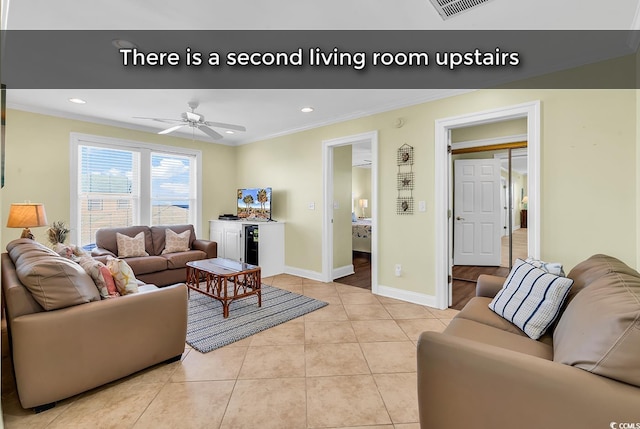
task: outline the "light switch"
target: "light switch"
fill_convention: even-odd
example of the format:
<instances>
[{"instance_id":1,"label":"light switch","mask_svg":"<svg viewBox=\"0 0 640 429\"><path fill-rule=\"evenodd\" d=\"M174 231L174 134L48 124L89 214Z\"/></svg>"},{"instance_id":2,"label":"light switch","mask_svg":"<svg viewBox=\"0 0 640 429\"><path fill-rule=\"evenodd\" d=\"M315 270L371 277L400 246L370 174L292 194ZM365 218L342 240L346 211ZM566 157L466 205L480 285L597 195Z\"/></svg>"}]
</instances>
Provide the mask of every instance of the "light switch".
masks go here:
<instances>
[{"instance_id":1,"label":"light switch","mask_svg":"<svg viewBox=\"0 0 640 429\"><path fill-rule=\"evenodd\" d=\"M337 210L338 208L339 210L339 203L338 201L334 201L333 206L333 208Z\"/></svg>"},{"instance_id":2,"label":"light switch","mask_svg":"<svg viewBox=\"0 0 640 429\"><path fill-rule=\"evenodd\" d=\"M419 201L418 206L418 210L421 212L426 212L426 201Z\"/></svg>"},{"instance_id":3,"label":"light switch","mask_svg":"<svg viewBox=\"0 0 640 429\"><path fill-rule=\"evenodd\" d=\"M315 210L315 203L313 202L309 202L308 205L308 209L311 210Z\"/></svg>"}]
</instances>

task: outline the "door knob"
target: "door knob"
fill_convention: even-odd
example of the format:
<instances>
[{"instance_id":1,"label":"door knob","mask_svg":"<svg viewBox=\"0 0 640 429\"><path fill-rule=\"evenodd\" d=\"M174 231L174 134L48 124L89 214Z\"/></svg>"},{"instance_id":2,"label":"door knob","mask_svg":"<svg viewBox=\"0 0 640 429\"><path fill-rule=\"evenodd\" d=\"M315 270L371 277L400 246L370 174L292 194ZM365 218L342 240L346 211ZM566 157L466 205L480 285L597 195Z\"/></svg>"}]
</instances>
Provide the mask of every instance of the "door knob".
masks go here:
<instances>
[{"instance_id":1,"label":"door knob","mask_svg":"<svg viewBox=\"0 0 640 429\"><path fill-rule=\"evenodd\" d=\"M463 220L465 219L459 216L458 217L457 215L456 220Z\"/></svg>"}]
</instances>

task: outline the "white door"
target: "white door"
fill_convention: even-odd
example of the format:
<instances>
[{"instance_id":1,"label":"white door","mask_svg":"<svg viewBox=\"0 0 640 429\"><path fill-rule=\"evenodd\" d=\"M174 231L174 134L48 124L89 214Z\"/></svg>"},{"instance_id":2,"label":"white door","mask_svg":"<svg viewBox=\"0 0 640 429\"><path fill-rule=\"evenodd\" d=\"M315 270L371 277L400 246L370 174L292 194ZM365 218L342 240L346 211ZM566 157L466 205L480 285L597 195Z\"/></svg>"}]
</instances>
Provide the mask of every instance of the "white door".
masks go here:
<instances>
[{"instance_id":1,"label":"white door","mask_svg":"<svg viewBox=\"0 0 640 429\"><path fill-rule=\"evenodd\" d=\"M501 182L500 167L500 161L496 159L483 159L479 160L454 160L454 265L500 266L501 261L501 231L500 186Z\"/></svg>"}]
</instances>

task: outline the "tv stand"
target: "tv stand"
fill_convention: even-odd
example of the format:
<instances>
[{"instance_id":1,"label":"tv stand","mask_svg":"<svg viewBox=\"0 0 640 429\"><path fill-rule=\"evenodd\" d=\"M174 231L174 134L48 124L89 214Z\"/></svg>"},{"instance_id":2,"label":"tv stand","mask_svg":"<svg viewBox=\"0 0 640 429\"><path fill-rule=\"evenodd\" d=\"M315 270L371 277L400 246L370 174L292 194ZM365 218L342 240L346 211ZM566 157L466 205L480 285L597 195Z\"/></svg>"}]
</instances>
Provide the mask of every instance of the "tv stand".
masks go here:
<instances>
[{"instance_id":1,"label":"tv stand","mask_svg":"<svg viewBox=\"0 0 640 429\"><path fill-rule=\"evenodd\" d=\"M284 273L284 223L275 221L226 220L209 220L210 232L210 240L217 242L218 257L246 262L245 226L254 225L258 227L258 264L261 268L263 277L268 277L278 274Z\"/></svg>"}]
</instances>

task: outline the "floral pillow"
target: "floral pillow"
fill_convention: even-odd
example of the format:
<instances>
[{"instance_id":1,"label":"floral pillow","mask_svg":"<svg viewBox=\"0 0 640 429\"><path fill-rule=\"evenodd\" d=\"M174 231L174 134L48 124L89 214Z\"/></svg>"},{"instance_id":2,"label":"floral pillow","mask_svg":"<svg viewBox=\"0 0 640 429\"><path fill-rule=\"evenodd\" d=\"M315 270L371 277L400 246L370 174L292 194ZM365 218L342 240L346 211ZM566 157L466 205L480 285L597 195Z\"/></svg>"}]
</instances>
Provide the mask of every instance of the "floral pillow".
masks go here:
<instances>
[{"instance_id":1,"label":"floral pillow","mask_svg":"<svg viewBox=\"0 0 640 429\"><path fill-rule=\"evenodd\" d=\"M124 260L111 257L108 257L106 265L114 279L116 287L121 295L133 294L138 292L138 285L132 269Z\"/></svg>"},{"instance_id":2,"label":"floral pillow","mask_svg":"<svg viewBox=\"0 0 640 429\"><path fill-rule=\"evenodd\" d=\"M143 230L134 237L130 237L126 235L120 233L116 233L116 237L118 256L120 258L128 257L145 256L149 255L145 250L145 236Z\"/></svg>"},{"instance_id":3,"label":"floral pillow","mask_svg":"<svg viewBox=\"0 0 640 429\"><path fill-rule=\"evenodd\" d=\"M78 259L78 263L90 276L93 280L102 298L105 299L120 296L113 277L110 271L105 264L89 256L85 256Z\"/></svg>"},{"instance_id":4,"label":"floral pillow","mask_svg":"<svg viewBox=\"0 0 640 429\"><path fill-rule=\"evenodd\" d=\"M174 253L178 252L182 252L190 250L189 243L191 231L187 230L179 234L168 228L167 227L165 234L165 248L162 252L162 254Z\"/></svg>"}]
</instances>

